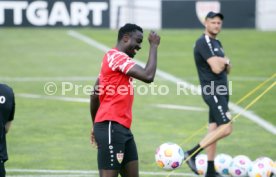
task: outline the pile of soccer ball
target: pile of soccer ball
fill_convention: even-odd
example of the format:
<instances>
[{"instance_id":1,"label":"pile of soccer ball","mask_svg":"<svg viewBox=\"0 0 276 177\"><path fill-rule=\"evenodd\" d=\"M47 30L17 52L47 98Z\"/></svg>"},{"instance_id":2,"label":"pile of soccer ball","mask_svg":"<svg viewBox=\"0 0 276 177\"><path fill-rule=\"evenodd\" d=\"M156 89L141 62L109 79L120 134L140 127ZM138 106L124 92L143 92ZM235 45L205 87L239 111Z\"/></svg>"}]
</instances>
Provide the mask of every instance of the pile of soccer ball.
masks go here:
<instances>
[{"instance_id":1,"label":"pile of soccer ball","mask_svg":"<svg viewBox=\"0 0 276 177\"><path fill-rule=\"evenodd\" d=\"M251 161L248 157L244 155L240 155L236 156L233 159L230 155L224 154L218 154L215 159L215 165L216 171L220 174L224 176L243 177L271 177L271 173L276 174L276 162L273 162L270 158L266 157L262 157L258 158L254 161ZM199 169L200 174L205 174L207 170L207 155L203 154L200 155L196 157L196 164L198 171ZM200 161L204 161L204 163L202 162Z\"/></svg>"},{"instance_id":2,"label":"pile of soccer ball","mask_svg":"<svg viewBox=\"0 0 276 177\"><path fill-rule=\"evenodd\" d=\"M218 154L215 159L215 167L217 172L224 176L243 177L272 177L271 173L272 174L276 175L276 162L272 161L269 157L262 157L258 158L254 161L251 161L247 156L243 155L238 155L233 158L229 155L225 154ZM155 158L157 165L163 169L168 170L173 170L181 166L184 159L184 152L182 148L178 145L174 143L164 143L158 147L156 151ZM207 168L207 154L199 154L196 158L196 165L199 175L205 175Z\"/></svg>"}]
</instances>

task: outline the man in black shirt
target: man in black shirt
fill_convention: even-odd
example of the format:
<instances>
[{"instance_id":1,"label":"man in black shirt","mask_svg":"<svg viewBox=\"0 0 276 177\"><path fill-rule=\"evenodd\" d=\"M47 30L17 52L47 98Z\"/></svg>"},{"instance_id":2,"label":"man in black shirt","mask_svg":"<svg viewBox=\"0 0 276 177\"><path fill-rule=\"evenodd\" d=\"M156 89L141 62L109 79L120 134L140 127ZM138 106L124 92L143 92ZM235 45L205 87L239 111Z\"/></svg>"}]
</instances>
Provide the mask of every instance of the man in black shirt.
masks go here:
<instances>
[{"instance_id":1,"label":"man in black shirt","mask_svg":"<svg viewBox=\"0 0 276 177\"><path fill-rule=\"evenodd\" d=\"M216 37L221 29L224 16L221 13L209 12L205 19L205 32L196 42L194 49L194 56L197 69L202 90L202 96L209 109L209 126L207 135L196 146L185 153L185 159L187 159L187 163L192 170L197 174L198 174L195 164L195 157L204 149L206 149L208 158L208 167L205 177L221 177L215 170L214 165L214 160L216 152L216 145L217 141L231 134L232 130L231 117L228 107L229 96L227 76L231 68L230 61L224 54L223 48L220 42Z\"/></svg>"},{"instance_id":2,"label":"man in black shirt","mask_svg":"<svg viewBox=\"0 0 276 177\"><path fill-rule=\"evenodd\" d=\"M5 177L6 171L5 173L5 168L4 164L8 159L7 149L6 142L6 134L10 128L11 122L14 118L15 106L15 100L13 90L8 86L4 84L0 84L0 131L0 177Z\"/></svg>"}]
</instances>

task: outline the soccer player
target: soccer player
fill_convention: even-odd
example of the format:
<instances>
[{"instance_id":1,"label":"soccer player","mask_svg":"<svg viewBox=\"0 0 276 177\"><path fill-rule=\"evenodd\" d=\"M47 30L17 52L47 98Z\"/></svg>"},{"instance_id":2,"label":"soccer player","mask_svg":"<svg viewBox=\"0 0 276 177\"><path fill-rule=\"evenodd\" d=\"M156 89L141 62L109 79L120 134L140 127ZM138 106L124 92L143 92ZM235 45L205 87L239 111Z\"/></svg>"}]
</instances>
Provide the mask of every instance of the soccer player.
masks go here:
<instances>
[{"instance_id":1,"label":"soccer player","mask_svg":"<svg viewBox=\"0 0 276 177\"><path fill-rule=\"evenodd\" d=\"M93 123L91 133L91 144L96 143L98 150L98 166L100 177L117 177L119 174L123 177L139 177L138 162L138 155L136 146L133 135L130 129L132 121L133 84L132 86L133 78L140 80L147 83L153 82L157 66L157 51L160 41L159 35L155 32L151 31L148 37L150 47L148 60L144 68L135 63L132 59L135 56L136 52L140 50L143 39L143 32L142 28L134 24L126 24L118 30L119 31L116 46L105 54L102 61L101 71L94 87L94 90L91 96L90 109Z\"/></svg>"},{"instance_id":2,"label":"soccer player","mask_svg":"<svg viewBox=\"0 0 276 177\"><path fill-rule=\"evenodd\" d=\"M8 160L7 148L6 143L6 134L9 130L11 125L11 121L14 119L15 107L15 100L13 90L8 86L4 84L0 84L0 120L1 124L0 129L0 177L5 177L6 174L5 169L4 163Z\"/></svg>"},{"instance_id":3,"label":"soccer player","mask_svg":"<svg viewBox=\"0 0 276 177\"><path fill-rule=\"evenodd\" d=\"M195 164L195 157L204 149L206 149L208 158L208 165L206 177L219 177L220 175L215 171L214 164L214 160L216 152L216 147L217 141L231 134L232 130L232 126L230 121L231 117L228 107L229 96L227 75L230 71L231 66L230 61L225 55L221 42L216 39L217 36L221 30L224 17L222 13L209 12L205 19L205 31L196 42L194 49L194 57L197 69L202 90L202 96L209 109L209 126L207 135L194 147L186 152L185 153L185 158L189 167L197 174L198 174Z\"/></svg>"}]
</instances>

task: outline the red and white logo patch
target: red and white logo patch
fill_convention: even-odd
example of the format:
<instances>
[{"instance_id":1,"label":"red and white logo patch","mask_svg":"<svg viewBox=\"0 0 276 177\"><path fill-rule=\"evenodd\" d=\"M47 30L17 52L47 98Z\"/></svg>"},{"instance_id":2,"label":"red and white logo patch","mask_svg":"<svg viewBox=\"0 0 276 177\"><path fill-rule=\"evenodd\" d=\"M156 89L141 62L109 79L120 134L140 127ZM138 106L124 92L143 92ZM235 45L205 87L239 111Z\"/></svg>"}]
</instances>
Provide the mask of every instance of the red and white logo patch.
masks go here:
<instances>
[{"instance_id":1,"label":"red and white logo patch","mask_svg":"<svg viewBox=\"0 0 276 177\"><path fill-rule=\"evenodd\" d=\"M124 153L120 153L122 152L116 154L117 160L121 165L122 162L124 157Z\"/></svg>"},{"instance_id":2,"label":"red and white logo patch","mask_svg":"<svg viewBox=\"0 0 276 177\"><path fill-rule=\"evenodd\" d=\"M196 13L198 18L200 22L204 25L205 18L208 12L212 11L215 12L220 12L220 2L218 1L197 1L196 4Z\"/></svg>"}]
</instances>

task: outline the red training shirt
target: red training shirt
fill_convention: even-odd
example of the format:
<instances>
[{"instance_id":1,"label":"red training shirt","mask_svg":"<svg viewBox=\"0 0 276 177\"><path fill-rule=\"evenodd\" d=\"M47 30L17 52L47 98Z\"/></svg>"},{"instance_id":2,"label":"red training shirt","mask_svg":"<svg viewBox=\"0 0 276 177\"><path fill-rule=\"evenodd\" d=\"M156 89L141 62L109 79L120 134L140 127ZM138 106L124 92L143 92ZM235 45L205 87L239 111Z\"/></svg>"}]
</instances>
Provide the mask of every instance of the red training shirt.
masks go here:
<instances>
[{"instance_id":1,"label":"red training shirt","mask_svg":"<svg viewBox=\"0 0 276 177\"><path fill-rule=\"evenodd\" d=\"M114 121L128 128L132 127L131 126L132 118L132 105L133 101L134 93L132 82L132 78L126 75L129 70L135 65L135 62L126 54L120 51L116 47L107 52L104 56L99 77L99 96L100 106L98 110L96 115L95 122L102 122L108 120Z\"/></svg>"}]
</instances>

